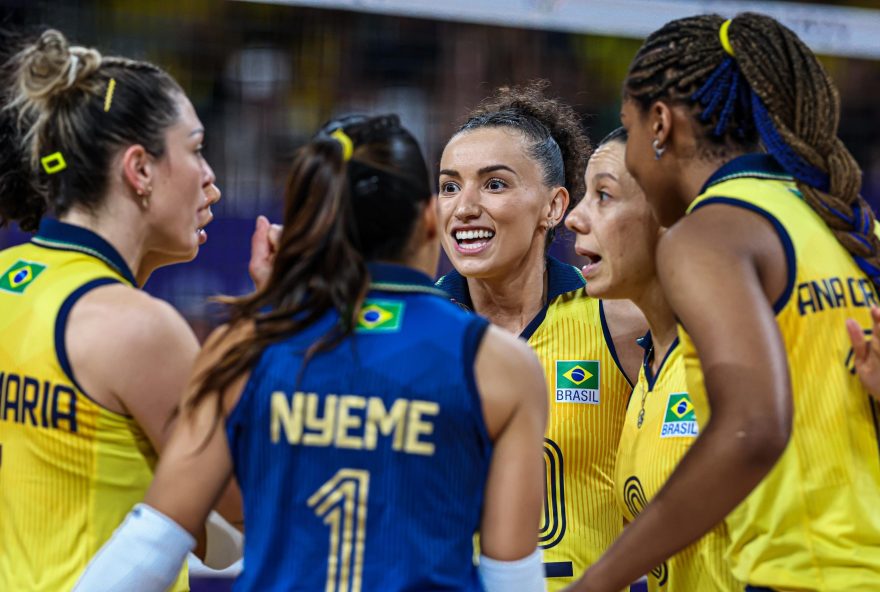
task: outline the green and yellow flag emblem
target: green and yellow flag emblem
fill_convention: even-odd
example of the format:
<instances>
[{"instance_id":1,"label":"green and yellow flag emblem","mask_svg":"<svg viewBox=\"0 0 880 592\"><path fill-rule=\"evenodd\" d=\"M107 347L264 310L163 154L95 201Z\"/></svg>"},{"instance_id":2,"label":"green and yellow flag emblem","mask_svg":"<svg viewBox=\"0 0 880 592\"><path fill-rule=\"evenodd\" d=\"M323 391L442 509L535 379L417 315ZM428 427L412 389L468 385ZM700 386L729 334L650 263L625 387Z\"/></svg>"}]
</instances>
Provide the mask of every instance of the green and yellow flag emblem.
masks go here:
<instances>
[{"instance_id":1,"label":"green and yellow flag emblem","mask_svg":"<svg viewBox=\"0 0 880 592\"><path fill-rule=\"evenodd\" d=\"M27 261L19 260L0 275L0 290L16 294L22 294L27 287L46 269L45 265Z\"/></svg>"},{"instance_id":2,"label":"green and yellow flag emblem","mask_svg":"<svg viewBox=\"0 0 880 592\"><path fill-rule=\"evenodd\" d=\"M361 332L392 332L399 331L402 323L404 309L405 305L402 301L380 300L367 299L358 313L356 331Z\"/></svg>"}]
</instances>

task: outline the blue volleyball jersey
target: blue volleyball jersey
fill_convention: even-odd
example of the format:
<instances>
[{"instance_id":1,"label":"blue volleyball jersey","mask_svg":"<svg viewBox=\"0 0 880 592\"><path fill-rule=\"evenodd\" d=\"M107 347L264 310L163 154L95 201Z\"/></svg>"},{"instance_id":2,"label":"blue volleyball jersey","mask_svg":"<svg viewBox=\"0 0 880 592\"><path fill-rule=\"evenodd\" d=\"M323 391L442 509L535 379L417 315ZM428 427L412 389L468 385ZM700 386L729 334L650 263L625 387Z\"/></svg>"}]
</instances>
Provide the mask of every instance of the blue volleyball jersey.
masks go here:
<instances>
[{"instance_id":1,"label":"blue volleyball jersey","mask_svg":"<svg viewBox=\"0 0 880 592\"><path fill-rule=\"evenodd\" d=\"M473 533L478 529L491 451L473 371L475 354L488 323L461 310L423 274L401 266L371 264L372 284L353 335L334 348L310 359L297 383L305 350L338 321L337 313L329 313L313 327L267 348L256 365L238 403L227 418L226 429L236 473L243 495L246 530L243 571L234 587L239 591L379 592L444 590L477 591L482 590L473 560Z\"/></svg>"}]
</instances>

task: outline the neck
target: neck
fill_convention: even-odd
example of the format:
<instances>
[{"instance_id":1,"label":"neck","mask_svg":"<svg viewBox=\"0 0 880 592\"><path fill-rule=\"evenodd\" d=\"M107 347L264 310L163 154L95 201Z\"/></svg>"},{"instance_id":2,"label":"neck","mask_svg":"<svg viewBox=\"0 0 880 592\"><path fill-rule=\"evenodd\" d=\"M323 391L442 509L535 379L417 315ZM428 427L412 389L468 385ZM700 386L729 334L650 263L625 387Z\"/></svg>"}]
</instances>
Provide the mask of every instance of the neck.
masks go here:
<instances>
[{"instance_id":1,"label":"neck","mask_svg":"<svg viewBox=\"0 0 880 592\"><path fill-rule=\"evenodd\" d=\"M739 150L737 151L732 151L726 156L722 158L708 159L694 158L687 161L681 169L682 173L679 177L680 181L679 194L683 196L686 208L698 197L702 188L712 175L721 167L732 160L746 153Z\"/></svg>"},{"instance_id":2,"label":"neck","mask_svg":"<svg viewBox=\"0 0 880 592\"><path fill-rule=\"evenodd\" d=\"M637 297L631 299L645 316L651 333L653 348L652 370L656 372L669 350L677 335L676 323L674 313L664 296L658 278L654 275L651 280Z\"/></svg>"},{"instance_id":3,"label":"neck","mask_svg":"<svg viewBox=\"0 0 880 592\"><path fill-rule=\"evenodd\" d=\"M144 229L126 212L102 212L96 215L77 209L72 209L60 218L61 221L88 229L101 237L117 250L132 272L139 286L143 285L151 273L161 264L150 264L146 255L144 245Z\"/></svg>"},{"instance_id":4,"label":"neck","mask_svg":"<svg viewBox=\"0 0 880 592\"><path fill-rule=\"evenodd\" d=\"M489 278L467 278L467 284L474 310L496 324L518 336L539 312L545 304L547 277L543 248L535 254L529 255L510 272Z\"/></svg>"}]
</instances>

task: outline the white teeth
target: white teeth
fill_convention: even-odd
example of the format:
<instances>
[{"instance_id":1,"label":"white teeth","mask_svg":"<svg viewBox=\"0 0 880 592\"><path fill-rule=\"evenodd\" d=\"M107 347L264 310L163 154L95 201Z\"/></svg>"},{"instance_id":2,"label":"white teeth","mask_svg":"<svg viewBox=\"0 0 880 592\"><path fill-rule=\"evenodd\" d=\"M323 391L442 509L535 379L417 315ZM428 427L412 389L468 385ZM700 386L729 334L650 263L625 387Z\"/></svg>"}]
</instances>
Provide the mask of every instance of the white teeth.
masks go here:
<instances>
[{"instance_id":1,"label":"white teeth","mask_svg":"<svg viewBox=\"0 0 880 592\"><path fill-rule=\"evenodd\" d=\"M489 230L480 229L476 230L455 231L455 239L459 241L466 240L470 240L484 238L488 239L494 237L494 232Z\"/></svg>"}]
</instances>

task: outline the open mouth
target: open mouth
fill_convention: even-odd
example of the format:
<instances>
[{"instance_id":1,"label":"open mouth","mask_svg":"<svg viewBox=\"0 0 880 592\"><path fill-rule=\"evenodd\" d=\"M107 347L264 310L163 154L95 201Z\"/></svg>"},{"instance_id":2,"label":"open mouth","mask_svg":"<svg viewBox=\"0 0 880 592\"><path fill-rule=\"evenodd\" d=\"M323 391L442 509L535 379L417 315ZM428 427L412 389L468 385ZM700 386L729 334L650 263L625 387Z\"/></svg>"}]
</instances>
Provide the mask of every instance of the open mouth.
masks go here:
<instances>
[{"instance_id":1,"label":"open mouth","mask_svg":"<svg viewBox=\"0 0 880 592\"><path fill-rule=\"evenodd\" d=\"M213 220L213 216L208 209L208 214L209 216L207 220L203 225L196 228L195 233L198 239L198 244L200 245L204 244L207 240L208 236L205 230L206 226Z\"/></svg>"},{"instance_id":2,"label":"open mouth","mask_svg":"<svg viewBox=\"0 0 880 592\"><path fill-rule=\"evenodd\" d=\"M585 278L589 275L593 274L601 262L602 258L599 254L582 249L577 249L577 253L587 260L587 264L582 267L581 270Z\"/></svg>"},{"instance_id":3,"label":"open mouth","mask_svg":"<svg viewBox=\"0 0 880 592\"><path fill-rule=\"evenodd\" d=\"M456 248L459 252L468 253L475 253L484 250L495 236L495 232L491 230L482 228L477 228L473 229L462 229L454 231L452 235L456 242Z\"/></svg>"}]
</instances>

